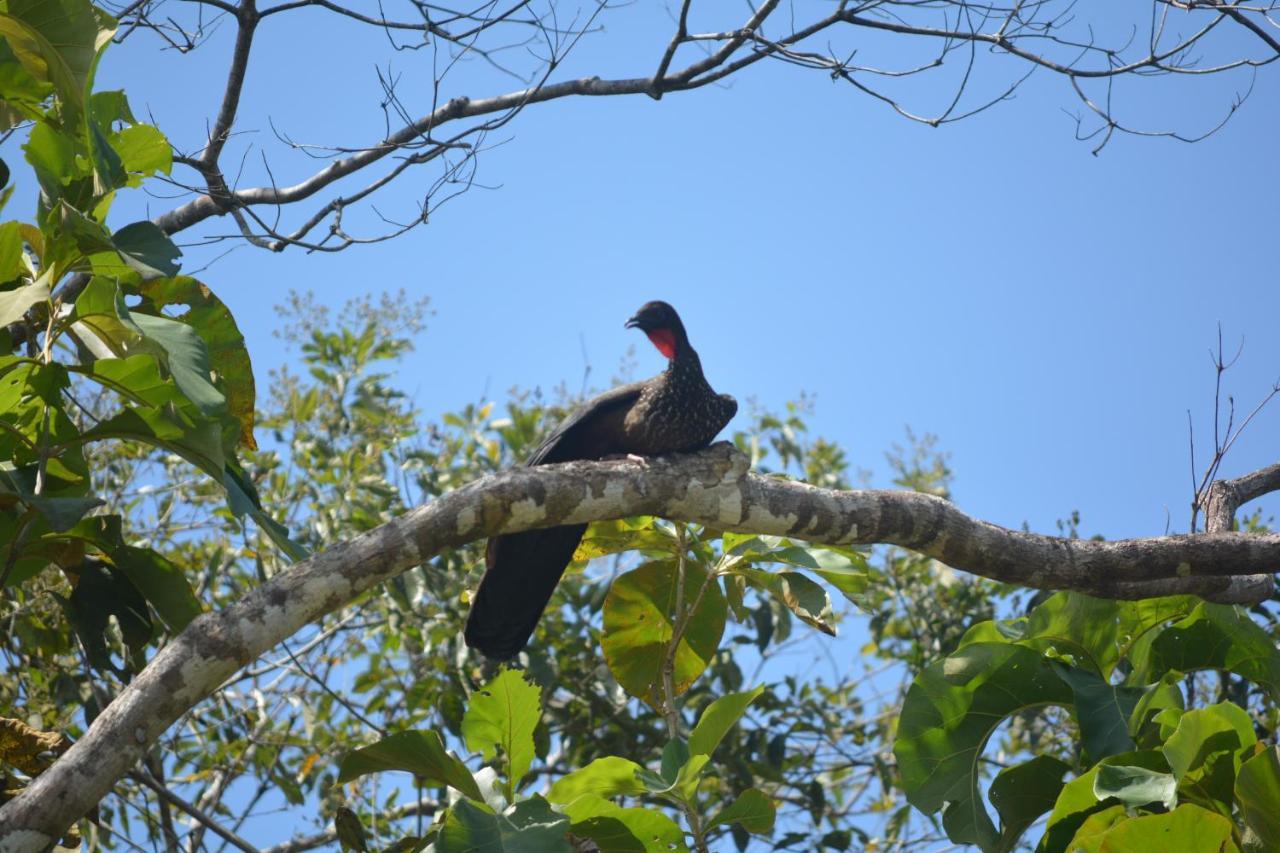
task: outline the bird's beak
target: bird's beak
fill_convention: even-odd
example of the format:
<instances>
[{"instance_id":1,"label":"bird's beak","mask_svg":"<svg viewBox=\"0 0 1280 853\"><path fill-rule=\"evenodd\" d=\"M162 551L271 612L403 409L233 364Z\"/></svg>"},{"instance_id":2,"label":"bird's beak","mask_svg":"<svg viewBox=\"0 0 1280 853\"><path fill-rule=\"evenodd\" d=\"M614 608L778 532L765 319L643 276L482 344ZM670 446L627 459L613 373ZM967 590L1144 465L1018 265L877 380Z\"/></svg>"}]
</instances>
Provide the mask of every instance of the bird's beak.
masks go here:
<instances>
[{"instance_id":1,"label":"bird's beak","mask_svg":"<svg viewBox=\"0 0 1280 853\"><path fill-rule=\"evenodd\" d=\"M624 328L630 329L633 328L640 328L640 322L638 316L634 316L624 323Z\"/></svg>"}]
</instances>

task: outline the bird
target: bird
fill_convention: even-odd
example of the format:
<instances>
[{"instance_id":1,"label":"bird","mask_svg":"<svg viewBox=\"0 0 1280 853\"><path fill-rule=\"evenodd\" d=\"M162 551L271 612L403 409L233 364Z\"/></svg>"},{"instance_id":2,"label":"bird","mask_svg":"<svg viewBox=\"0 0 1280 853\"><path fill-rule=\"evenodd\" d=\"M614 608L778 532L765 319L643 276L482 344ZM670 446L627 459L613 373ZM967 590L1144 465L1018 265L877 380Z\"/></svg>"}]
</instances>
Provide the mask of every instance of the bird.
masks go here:
<instances>
[{"instance_id":1,"label":"bird","mask_svg":"<svg viewBox=\"0 0 1280 853\"><path fill-rule=\"evenodd\" d=\"M526 461L527 466L628 456L647 457L707 448L738 411L734 397L714 392L706 379L698 356L674 307L663 301L648 301L628 320L623 327L640 329L668 361L666 370L647 380L620 386L591 399L564 419ZM473 597L464 635L466 644L494 660L512 659L524 649L586 530L586 523L501 535L490 539L486 549L486 570Z\"/></svg>"}]
</instances>

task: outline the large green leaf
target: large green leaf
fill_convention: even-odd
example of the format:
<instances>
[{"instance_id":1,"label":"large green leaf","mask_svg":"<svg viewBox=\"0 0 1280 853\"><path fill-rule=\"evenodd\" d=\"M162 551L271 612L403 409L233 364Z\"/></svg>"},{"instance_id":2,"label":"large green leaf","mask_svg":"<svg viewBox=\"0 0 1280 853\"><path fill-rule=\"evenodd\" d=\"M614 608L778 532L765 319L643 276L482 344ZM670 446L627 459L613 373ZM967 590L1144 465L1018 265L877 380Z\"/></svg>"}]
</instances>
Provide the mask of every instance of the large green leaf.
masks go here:
<instances>
[{"instance_id":1,"label":"large green leaf","mask_svg":"<svg viewBox=\"0 0 1280 853\"><path fill-rule=\"evenodd\" d=\"M533 734L541 715L539 688L525 681L521 673L515 670L505 669L484 687L472 693L462 723L462 733L470 750L480 753L486 760L493 761L499 749L506 765L506 786L508 802L513 801L520 781L530 769L535 752Z\"/></svg>"},{"instance_id":2,"label":"large green leaf","mask_svg":"<svg viewBox=\"0 0 1280 853\"><path fill-rule=\"evenodd\" d=\"M710 755L723 738L742 716L750 704L764 692L765 688L761 685L750 691L726 694L712 702L703 712L689 737L688 749L691 754L699 754Z\"/></svg>"},{"instance_id":3,"label":"large green leaf","mask_svg":"<svg viewBox=\"0 0 1280 853\"><path fill-rule=\"evenodd\" d=\"M1131 808L1155 803L1170 809L1177 803L1177 780L1172 774L1160 772L1137 766L1103 764L1098 766L1094 782L1094 795L1101 801L1113 797Z\"/></svg>"},{"instance_id":4,"label":"large green leaf","mask_svg":"<svg viewBox=\"0 0 1280 853\"><path fill-rule=\"evenodd\" d=\"M628 550L673 552L675 545L675 538L665 530L655 525L656 519L650 516L642 516L633 518L593 522L579 544L573 557L574 561L584 561Z\"/></svg>"},{"instance_id":5,"label":"large green leaf","mask_svg":"<svg viewBox=\"0 0 1280 853\"><path fill-rule=\"evenodd\" d=\"M149 548L141 548L122 545L108 553L116 568L130 580L156 611L173 634L181 630L202 611L200 603L181 569L160 554Z\"/></svg>"},{"instance_id":6,"label":"large green leaf","mask_svg":"<svg viewBox=\"0 0 1280 853\"><path fill-rule=\"evenodd\" d=\"M138 272L144 280L177 275L180 267L176 260L181 256L181 252L168 236L160 228L150 221L142 220L123 227L112 235L112 243L128 265Z\"/></svg>"},{"instance_id":7,"label":"large green leaf","mask_svg":"<svg viewBox=\"0 0 1280 853\"><path fill-rule=\"evenodd\" d=\"M187 309L176 318L193 327L204 342L209 354L209 361L220 389L225 396L228 413L240 424L239 443L250 449L256 448L253 435L255 400L254 376L247 346L231 312L206 285L191 277L179 276L145 282L138 288L148 305L157 310L183 305Z\"/></svg>"},{"instance_id":8,"label":"large green leaf","mask_svg":"<svg viewBox=\"0 0 1280 853\"><path fill-rule=\"evenodd\" d=\"M926 813L933 813L947 805L952 817L946 822L964 837L951 836L954 842L978 844L984 850L996 849L999 836L981 801L978 788L981 751L991 733L1008 715L1045 704L1071 705L1072 693L1039 652L1019 645L975 642L925 669L909 689L901 714L894 749L908 801Z\"/></svg>"},{"instance_id":9,"label":"large green leaf","mask_svg":"<svg viewBox=\"0 0 1280 853\"><path fill-rule=\"evenodd\" d=\"M641 795L648 790L640 778L643 768L631 760L616 756L606 756L592 761L584 767L566 774L554 782L547 794L547 799L552 803L567 804L586 794L604 797Z\"/></svg>"},{"instance_id":10,"label":"large green leaf","mask_svg":"<svg viewBox=\"0 0 1280 853\"><path fill-rule=\"evenodd\" d=\"M115 22L109 16L82 0L8 0L6 13L0 13L0 34L6 38L16 57L33 77L53 83L67 110L66 118L74 118L84 105L84 94L99 49L109 41L115 29Z\"/></svg>"},{"instance_id":11,"label":"large green leaf","mask_svg":"<svg viewBox=\"0 0 1280 853\"><path fill-rule=\"evenodd\" d=\"M1038 853L1064 853L1074 837L1090 817L1101 813L1113 806L1119 807L1119 814L1122 819L1125 811L1114 798L1099 799L1096 789L1096 781L1101 767L1111 765L1143 768L1158 773L1166 773L1170 770L1164 757L1158 750L1145 750L1106 757L1097 765L1066 784L1061 791L1047 820L1045 833L1036 849Z\"/></svg>"},{"instance_id":12,"label":"large green leaf","mask_svg":"<svg viewBox=\"0 0 1280 853\"><path fill-rule=\"evenodd\" d=\"M545 801L536 796L517 804L499 816L485 807L464 799L451 806L436 841L435 850L440 853L572 853L566 837L570 824L569 819L552 811Z\"/></svg>"},{"instance_id":13,"label":"large green leaf","mask_svg":"<svg viewBox=\"0 0 1280 853\"><path fill-rule=\"evenodd\" d=\"M1181 715L1175 731L1166 741L1162 750L1174 774L1180 779L1203 767L1215 753L1226 752L1237 754L1257 742L1251 718L1245 710L1230 702L1188 711Z\"/></svg>"},{"instance_id":14,"label":"large green leaf","mask_svg":"<svg viewBox=\"0 0 1280 853\"><path fill-rule=\"evenodd\" d=\"M123 678L143 666L142 651L152 634L152 624L145 599L121 573L99 561L86 559L77 567L75 587L69 597L58 599L82 644L87 658L96 669L112 671ZM115 666L109 649L110 621L114 617L131 657L124 667Z\"/></svg>"},{"instance_id":15,"label":"large green leaf","mask_svg":"<svg viewBox=\"0 0 1280 853\"><path fill-rule=\"evenodd\" d=\"M1105 831L1083 837L1078 835L1070 848L1081 853L1127 853L1131 851L1159 851L1163 853L1238 853L1239 849L1232 838L1233 825L1229 819L1194 805L1186 804L1166 814L1140 816L1119 821Z\"/></svg>"},{"instance_id":16,"label":"large green leaf","mask_svg":"<svg viewBox=\"0 0 1280 853\"><path fill-rule=\"evenodd\" d=\"M836 636L836 629L832 626L833 610L831 601L822 587L799 572L773 572L749 568L736 570L752 585L759 589L766 591L804 622L831 636Z\"/></svg>"},{"instance_id":17,"label":"large green leaf","mask_svg":"<svg viewBox=\"0 0 1280 853\"><path fill-rule=\"evenodd\" d=\"M1156 681L1161 674L1173 670L1187 672L1204 669L1224 669L1267 688L1274 699L1280 699L1280 650L1267 632L1238 607L1201 602L1187 617L1165 628L1131 657L1133 672L1130 677L1131 683L1145 684Z\"/></svg>"},{"instance_id":18,"label":"large green leaf","mask_svg":"<svg viewBox=\"0 0 1280 853\"><path fill-rule=\"evenodd\" d=\"M50 296L50 290L47 278L42 276L35 281L9 290L0 291L0 327L20 321L31 307L39 302L48 300Z\"/></svg>"},{"instance_id":19,"label":"large green leaf","mask_svg":"<svg viewBox=\"0 0 1280 853\"><path fill-rule=\"evenodd\" d=\"M420 778L448 786L475 800L483 800L483 796L472 774L462 762L445 748L439 734L433 731L407 731L391 735L371 745L349 752L341 761L338 780L339 785L369 773L392 770L409 772Z\"/></svg>"},{"instance_id":20,"label":"large green leaf","mask_svg":"<svg viewBox=\"0 0 1280 853\"><path fill-rule=\"evenodd\" d=\"M1058 654L1077 657L1080 665L1093 668L1106 679L1116 664L1127 655L1134 644L1150 630L1190 612L1201 600L1189 596L1169 597L1129 602L1100 599L1073 592L1058 592L1039 604L1027 618L993 623L980 623L969 630L963 642L992 638L987 627L997 627L1001 636L1041 649L1054 648Z\"/></svg>"},{"instance_id":21,"label":"large green leaf","mask_svg":"<svg viewBox=\"0 0 1280 853\"><path fill-rule=\"evenodd\" d=\"M602 645L606 661L614 676L627 692L657 709L663 706L662 669L668 646L674 635L673 614L676 605L677 567L673 559L648 563L615 579L604 604ZM686 564L683 597L684 606L689 609L702 593L700 606L692 614L678 644L674 664L674 690L677 695L684 692L707 667L719 646L727 614L727 605L717 582L697 564Z\"/></svg>"},{"instance_id":22,"label":"large green leaf","mask_svg":"<svg viewBox=\"0 0 1280 853\"><path fill-rule=\"evenodd\" d=\"M1000 817L1001 829L998 851L1013 850L1024 831L1042 815L1052 809L1063 787L1062 777L1071 767L1053 756L1041 755L1020 764L1006 768L996 775L990 787L989 798Z\"/></svg>"},{"instance_id":23,"label":"large green leaf","mask_svg":"<svg viewBox=\"0 0 1280 853\"><path fill-rule=\"evenodd\" d=\"M721 824L737 823L749 832L757 834L766 834L772 831L776 816L776 808L771 798L757 788L747 788L733 802L718 813L709 821L708 828Z\"/></svg>"},{"instance_id":24,"label":"large green leaf","mask_svg":"<svg viewBox=\"0 0 1280 853\"><path fill-rule=\"evenodd\" d=\"M142 332L133 322L117 282L105 276L95 275L89 281L76 299L74 320L72 330L75 337L96 358L118 357L123 358L137 351Z\"/></svg>"},{"instance_id":25,"label":"large green leaf","mask_svg":"<svg viewBox=\"0 0 1280 853\"><path fill-rule=\"evenodd\" d=\"M1144 691L1140 688L1112 685L1091 671L1054 662L1054 670L1073 691L1076 716L1080 729L1082 744L1089 761L1093 763L1104 757L1133 750L1134 743L1128 732L1129 720Z\"/></svg>"},{"instance_id":26,"label":"large green leaf","mask_svg":"<svg viewBox=\"0 0 1280 853\"><path fill-rule=\"evenodd\" d=\"M128 172L146 175L152 175L158 172L169 174L172 164L172 149L168 141L155 126L144 124L135 124L112 135L111 140L112 147L118 152L124 167Z\"/></svg>"},{"instance_id":27,"label":"large green leaf","mask_svg":"<svg viewBox=\"0 0 1280 853\"><path fill-rule=\"evenodd\" d=\"M866 600L866 594L877 581L877 573L870 568L864 555L858 552L847 549L827 548L808 548L809 553L818 567L813 570L815 574L836 588L851 603L863 610L870 610L871 607Z\"/></svg>"},{"instance_id":28,"label":"large green leaf","mask_svg":"<svg viewBox=\"0 0 1280 853\"><path fill-rule=\"evenodd\" d=\"M1239 771L1234 788L1236 802L1239 806L1245 824L1256 835L1264 850L1280 850L1280 747L1270 746L1244 762Z\"/></svg>"},{"instance_id":29,"label":"large green leaf","mask_svg":"<svg viewBox=\"0 0 1280 853\"><path fill-rule=\"evenodd\" d=\"M0 224L0 283L9 282L29 272L24 258L23 241L20 223L13 220Z\"/></svg>"},{"instance_id":30,"label":"large green leaf","mask_svg":"<svg viewBox=\"0 0 1280 853\"><path fill-rule=\"evenodd\" d=\"M197 331L189 325L176 320L131 312L131 319L142 331L145 338L161 347L166 354L170 373L183 394L209 418L226 412L226 399L211 382L211 368L208 350Z\"/></svg>"},{"instance_id":31,"label":"large green leaf","mask_svg":"<svg viewBox=\"0 0 1280 853\"><path fill-rule=\"evenodd\" d=\"M226 465L218 424L212 421L190 422L178 412L164 409L131 408L95 425L83 433L80 440L86 442L108 439L137 441L163 448L183 457L219 480Z\"/></svg>"},{"instance_id":32,"label":"large green leaf","mask_svg":"<svg viewBox=\"0 0 1280 853\"><path fill-rule=\"evenodd\" d=\"M98 358L82 369L69 368L118 393L137 404L153 407L183 401L183 397L172 379L162 376L159 363L154 355L147 353L139 353L122 359L112 358Z\"/></svg>"},{"instance_id":33,"label":"large green leaf","mask_svg":"<svg viewBox=\"0 0 1280 853\"><path fill-rule=\"evenodd\" d=\"M58 132L45 122L37 122L32 129L23 148L25 158L32 168L42 189L51 200L59 199L63 192L63 188L76 178L81 176L74 145L67 136Z\"/></svg>"},{"instance_id":34,"label":"large green leaf","mask_svg":"<svg viewBox=\"0 0 1280 853\"><path fill-rule=\"evenodd\" d=\"M593 839L602 852L627 853L632 850L647 853L687 853L683 832L679 826L662 813L642 808L624 808L595 793L581 793L560 810L573 821L571 831L576 836Z\"/></svg>"}]
</instances>

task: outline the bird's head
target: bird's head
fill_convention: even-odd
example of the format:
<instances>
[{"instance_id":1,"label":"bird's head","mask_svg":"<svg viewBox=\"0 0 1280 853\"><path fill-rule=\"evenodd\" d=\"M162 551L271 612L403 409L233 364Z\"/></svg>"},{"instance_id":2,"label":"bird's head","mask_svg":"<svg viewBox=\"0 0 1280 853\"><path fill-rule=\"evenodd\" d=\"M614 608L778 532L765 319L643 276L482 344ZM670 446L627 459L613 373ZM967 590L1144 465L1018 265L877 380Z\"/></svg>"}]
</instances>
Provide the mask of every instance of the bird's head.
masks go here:
<instances>
[{"instance_id":1,"label":"bird's head","mask_svg":"<svg viewBox=\"0 0 1280 853\"><path fill-rule=\"evenodd\" d=\"M682 323L674 308L666 302L654 300L645 304L625 324L625 328L637 328L644 332L659 351L668 359L674 359L680 344L687 341Z\"/></svg>"}]
</instances>

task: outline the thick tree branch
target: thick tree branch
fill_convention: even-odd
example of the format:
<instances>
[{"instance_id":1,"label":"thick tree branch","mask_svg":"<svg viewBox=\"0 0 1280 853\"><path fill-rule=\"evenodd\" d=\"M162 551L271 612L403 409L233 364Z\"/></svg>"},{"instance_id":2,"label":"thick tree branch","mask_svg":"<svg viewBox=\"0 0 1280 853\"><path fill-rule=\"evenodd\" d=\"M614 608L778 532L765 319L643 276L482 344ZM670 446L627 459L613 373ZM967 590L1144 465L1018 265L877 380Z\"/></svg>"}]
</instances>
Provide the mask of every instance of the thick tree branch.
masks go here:
<instances>
[{"instance_id":1,"label":"thick tree branch","mask_svg":"<svg viewBox=\"0 0 1280 853\"><path fill-rule=\"evenodd\" d=\"M1280 491L1280 462L1232 480L1218 480L1211 484L1206 505L1206 527L1209 532L1226 532L1231 530L1237 511L1242 505L1269 493Z\"/></svg>"},{"instance_id":2,"label":"thick tree branch","mask_svg":"<svg viewBox=\"0 0 1280 853\"><path fill-rule=\"evenodd\" d=\"M817 542L849 545L894 544L930 555L949 565L1009 583L1117 597L1188 592L1236 602L1267 594L1254 576L1267 577L1280 563L1280 535L1217 533L1104 542L1065 539L1013 531L969 517L943 499L920 493L878 490L838 491L747 473L747 459L726 443L697 454L654 460L645 468L628 461L591 462L513 469L470 484L349 541L338 544L286 570L223 611L205 614L169 643L96 720L82 739L17 797L0 808L0 852L40 851L108 793L173 722L249 663L310 622L349 603L362 592L446 550L497 533L646 514L705 524L721 529L787 536ZM1247 478L1249 494L1263 486Z\"/></svg>"}]
</instances>

